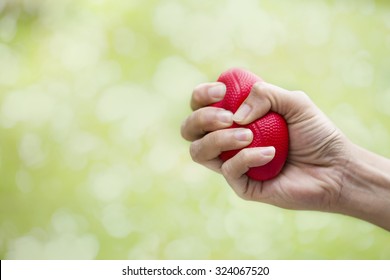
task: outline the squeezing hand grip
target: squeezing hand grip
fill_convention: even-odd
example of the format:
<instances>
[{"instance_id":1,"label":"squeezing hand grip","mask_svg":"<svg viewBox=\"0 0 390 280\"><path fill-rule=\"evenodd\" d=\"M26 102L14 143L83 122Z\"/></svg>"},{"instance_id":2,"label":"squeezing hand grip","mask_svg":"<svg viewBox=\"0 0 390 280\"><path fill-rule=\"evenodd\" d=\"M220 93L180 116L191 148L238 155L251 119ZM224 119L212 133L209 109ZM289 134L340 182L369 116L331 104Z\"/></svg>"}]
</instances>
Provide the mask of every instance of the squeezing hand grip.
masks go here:
<instances>
[{"instance_id":1,"label":"squeezing hand grip","mask_svg":"<svg viewBox=\"0 0 390 280\"><path fill-rule=\"evenodd\" d=\"M242 127L251 129L254 136L252 143L245 148L253 147L274 146L276 151L274 158L270 162L263 166L250 168L246 174L250 178L260 181L270 180L278 175L282 169L288 156L288 145L289 141L288 128L285 119L280 115L270 110L267 114L247 125L239 125L235 123L230 128ZM223 108L235 113L242 103L248 97L253 85L258 82L263 80L249 71L233 68L221 74L217 81L226 84L226 94L223 100L213 104L211 106ZM220 154L220 158L225 161L236 155L241 149L236 150L226 151Z\"/></svg>"}]
</instances>

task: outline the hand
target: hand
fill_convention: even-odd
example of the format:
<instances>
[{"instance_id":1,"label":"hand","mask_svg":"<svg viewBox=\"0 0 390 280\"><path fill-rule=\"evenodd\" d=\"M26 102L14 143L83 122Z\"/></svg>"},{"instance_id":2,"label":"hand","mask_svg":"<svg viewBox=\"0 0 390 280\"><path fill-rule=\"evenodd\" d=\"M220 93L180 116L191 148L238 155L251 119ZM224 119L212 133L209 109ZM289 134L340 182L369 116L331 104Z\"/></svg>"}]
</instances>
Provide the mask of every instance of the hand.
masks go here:
<instances>
[{"instance_id":1,"label":"hand","mask_svg":"<svg viewBox=\"0 0 390 280\"><path fill-rule=\"evenodd\" d=\"M191 106L194 111L183 123L181 131L183 137L191 142L190 151L193 160L222 174L233 189L239 196L245 199L263 202L290 209L306 209L326 211L332 211L336 209L343 185L343 170L350 156L349 147L349 142L343 135L314 104L305 93L298 91L289 91L264 82L260 82L254 85L250 94L234 115L230 112L222 109L207 106L222 99L225 91L224 85L220 83L202 84L195 88L192 95ZM249 168L266 164L273 158L275 151L273 147L254 148L244 148L251 142L253 137L251 131L246 129L228 129L234 121L240 124L247 124L266 114L270 110L279 113L285 118L288 125L290 138L288 159L281 173L274 179L267 181L254 181L245 175ZM223 163L218 157L222 151L243 148L236 156Z\"/></svg>"}]
</instances>

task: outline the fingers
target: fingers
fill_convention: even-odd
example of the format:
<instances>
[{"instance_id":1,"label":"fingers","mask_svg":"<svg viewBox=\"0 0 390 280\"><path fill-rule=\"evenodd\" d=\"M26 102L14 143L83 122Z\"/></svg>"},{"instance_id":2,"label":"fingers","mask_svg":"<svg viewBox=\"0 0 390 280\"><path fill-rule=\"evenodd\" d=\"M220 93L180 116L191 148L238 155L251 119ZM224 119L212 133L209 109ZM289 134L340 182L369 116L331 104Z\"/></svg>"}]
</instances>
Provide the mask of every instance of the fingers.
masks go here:
<instances>
[{"instance_id":1,"label":"fingers","mask_svg":"<svg viewBox=\"0 0 390 280\"><path fill-rule=\"evenodd\" d=\"M215 171L220 172L222 161L218 157L221 152L225 151L238 149L243 148L250 144L253 139L253 134L250 129L238 128L233 129L227 129L215 131L206 135L202 138L193 142L190 147L190 153L193 160Z\"/></svg>"},{"instance_id":2,"label":"fingers","mask_svg":"<svg viewBox=\"0 0 390 280\"><path fill-rule=\"evenodd\" d=\"M207 83L201 84L194 88L190 104L193 111L219 101L223 99L223 98L226 93L226 87L223 83L217 82L213 82L215 83Z\"/></svg>"},{"instance_id":3,"label":"fingers","mask_svg":"<svg viewBox=\"0 0 390 280\"><path fill-rule=\"evenodd\" d=\"M193 91L191 101L191 107L194 111L183 123L181 127L181 133L183 138L189 141L193 141L199 139L209 132L229 127L233 124L232 118L233 114L229 111L220 108L210 107L206 107L208 106L223 99L223 98L226 93L226 87L223 83L217 82L212 83L206 83L198 85Z\"/></svg>"},{"instance_id":4,"label":"fingers","mask_svg":"<svg viewBox=\"0 0 390 280\"><path fill-rule=\"evenodd\" d=\"M220 108L210 107L205 107L197 110L190 115L183 123L181 129L181 133L183 138L189 141L193 141L198 139L202 137L209 132L229 127L233 124L233 119L232 121L233 114L229 111Z\"/></svg>"},{"instance_id":5,"label":"fingers","mask_svg":"<svg viewBox=\"0 0 390 280\"><path fill-rule=\"evenodd\" d=\"M271 84L263 82L257 82L252 88L251 92L233 116L233 120L237 123L242 124L247 124L261 117L271 110L282 115L289 123L289 118L293 116L296 113L302 112L302 108L308 107L310 104L310 100L307 95L300 91L289 91Z\"/></svg>"},{"instance_id":6,"label":"fingers","mask_svg":"<svg viewBox=\"0 0 390 280\"><path fill-rule=\"evenodd\" d=\"M270 162L274 158L275 154L275 148L271 146L269 147L265 147L247 148L242 150L235 156L225 162L224 163L221 168L221 171L227 181L232 187L235 192L241 197L245 198L246 197L245 193L248 180L248 177L244 174L252 167L262 166Z\"/></svg>"}]
</instances>

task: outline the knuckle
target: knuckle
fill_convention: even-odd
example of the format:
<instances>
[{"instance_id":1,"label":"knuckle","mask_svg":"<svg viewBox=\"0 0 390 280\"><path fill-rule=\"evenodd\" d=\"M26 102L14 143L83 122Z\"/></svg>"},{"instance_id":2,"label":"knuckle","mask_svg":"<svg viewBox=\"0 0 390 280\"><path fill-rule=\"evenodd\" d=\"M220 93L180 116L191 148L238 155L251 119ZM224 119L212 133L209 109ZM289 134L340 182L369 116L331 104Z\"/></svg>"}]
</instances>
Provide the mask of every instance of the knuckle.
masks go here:
<instances>
[{"instance_id":1,"label":"knuckle","mask_svg":"<svg viewBox=\"0 0 390 280\"><path fill-rule=\"evenodd\" d=\"M241 162L242 162L246 163L250 158L250 150L248 149L243 149L239 152L238 156Z\"/></svg>"},{"instance_id":2,"label":"knuckle","mask_svg":"<svg viewBox=\"0 0 390 280\"><path fill-rule=\"evenodd\" d=\"M251 102L261 103L265 102L269 103L268 102L273 99L273 96L270 91L269 87L265 83L261 82L257 82L253 86L249 96L251 100Z\"/></svg>"},{"instance_id":3,"label":"knuckle","mask_svg":"<svg viewBox=\"0 0 390 280\"><path fill-rule=\"evenodd\" d=\"M200 92L199 92L197 88L194 88L193 92L192 93L192 99L195 103L199 103L201 100Z\"/></svg>"},{"instance_id":4,"label":"knuckle","mask_svg":"<svg viewBox=\"0 0 390 280\"><path fill-rule=\"evenodd\" d=\"M195 120L194 120L199 128L200 126L204 132L207 131L211 131L218 127L218 119L216 115L217 113L214 109L216 108L206 107L204 108L198 109L194 115Z\"/></svg>"},{"instance_id":5,"label":"knuckle","mask_svg":"<svg viewBox=\"0 0 390 280\"><path fill-rule=\"evenodd\" d=\"M210 140L211 143L216 147L222 147L224 144L224 139L221 135L220 131L216 131L216 132L209 134Z\"/></svg>"},{"instance_id":6,"label":"knuckle","mask_svg":"<svg viewBox=\"0 0 390 280\"><path fill-rule=\"evenodd\" d=\"M206 123L207 124L208 119L209 119L207 115L207 111L203 109L198 109L200 110L197 110L194 116L196 121L198 125L203 127Z\"/></svg>"},{"instance_id":7,"label":"knuckle","mask_svg":"<svg viewBox=\"0 0 390 280\"><path fill-rule=\"evenodd\" d=\"M221 167L221 171L222 175L226 178L229 178L231 166L229 161L227 161L223 163Z\"/></svg>"},{"instance_id":8,"label":"knuckle","mask_svg":"<svg viewBox=\"0 0 390 280\"><path fill-rule=\"evenodd\" d=\"M184 139L188 141L193 141L199 138L199 135L202 134L201 127L202 126L198 124L199 120L198 122L199 115L197 111L191 113L183 122L180 129L181 134Z\"/></svg>"},{"instance_id":9,"label":"knuckle","mask_svg":"<svg viewBox=\"0 0 390 280\"><path fill-rule=\"evenodd\" d=\"M306 93L304 91L300 90L295 90L292 92L296 95L302 96L306 96Z\"/></svg>"},{"instance_id":10,"label":"knuckle","mask_svg":"<svg viewBox=\"0 0 390 280\"><path fill-rule=\"evenodd\" d=\"M299 100L301 104L306 106L312 103L311 99L310 98L304 91L300 90L297 90L293 91L293 92L295 96L295 99Z\"/></svg>"},{"instance_id":11,"label":"knuckle","mask_svg":"<svg viewBox=\"0 0 390 280\"><path fill-rule=\"evenodd\" d=\"M301 90L294 90L293 93L298 97L304 99L309 99L308 95L303 91Z\"/></svg>"},{"instance_id":12,"label":"knuckle","mask_svg":"<svg viewBox=\"0 0 390 280\"><path fill-rule=\"evenodd\" d=\"M188 133L188 117L186 120L185 119L181 125L180 132L183 139L184 137L184 139L189 141L190 139L190 137Z\"/></svg>"},{"instance_id":13,"label":"knuckle","mask_svg":"<svg viewBox=\"0 0 390 280\"><path fill-rule=\"evenodd\" d=\"M193 161L199 163L200 146L198 141L193 142L190 146L190 154Z\"/></svg>"},{"instance_id":14,"label":"knuckle","mask_svg":"<svg viewBox=\"0 0 390 280\"><path fill-rule=\"evenodd\" d=\"M191 109L194 110L198 109L202 103L202 97L200 87L200 85L199 85L193 89L190 102Z\"/></svg>"},{"instance_id":15,"label":"knuckle","mask_svg":"<svg viewBox=\"0 0 390 280\"><path fill-rule=\"evenodd\" d=\"M251 95L253 95L257 97L261 97L263 95L264 91L264 87L263 83L259 82L255 83L252 87L251 91Z\"/></svg>"}]
</instances>

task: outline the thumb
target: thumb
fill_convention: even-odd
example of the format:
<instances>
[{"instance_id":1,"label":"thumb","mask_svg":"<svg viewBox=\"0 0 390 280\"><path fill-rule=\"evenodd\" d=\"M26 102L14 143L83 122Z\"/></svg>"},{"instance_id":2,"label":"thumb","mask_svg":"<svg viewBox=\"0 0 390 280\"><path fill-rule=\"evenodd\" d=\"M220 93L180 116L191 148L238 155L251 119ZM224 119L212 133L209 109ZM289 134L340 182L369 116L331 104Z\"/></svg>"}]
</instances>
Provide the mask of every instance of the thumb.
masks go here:
<instances>
[{"instance_id":1,"label":"thumb","mask_svg":"<svg viewBox=\"0 0 390 280\"><path fill-rule=\"evenodd\" d=\"M233 120L237 123L243 125L247 124L263 116L270 111L278 113L286 119L287 123L291 123L293 117L311 107L312 103L307 95L301 91L290 91L265 82L259 82L254 84L249 95L244 101L233 116Z\"/></svg>"}]
</instances>

